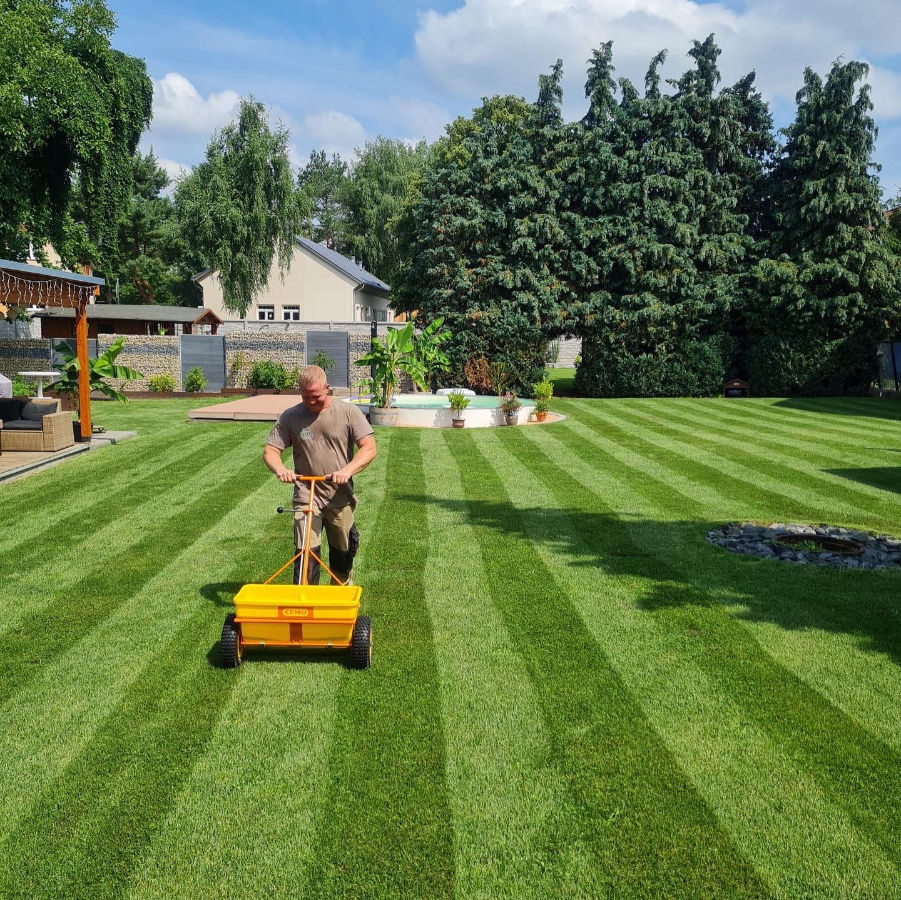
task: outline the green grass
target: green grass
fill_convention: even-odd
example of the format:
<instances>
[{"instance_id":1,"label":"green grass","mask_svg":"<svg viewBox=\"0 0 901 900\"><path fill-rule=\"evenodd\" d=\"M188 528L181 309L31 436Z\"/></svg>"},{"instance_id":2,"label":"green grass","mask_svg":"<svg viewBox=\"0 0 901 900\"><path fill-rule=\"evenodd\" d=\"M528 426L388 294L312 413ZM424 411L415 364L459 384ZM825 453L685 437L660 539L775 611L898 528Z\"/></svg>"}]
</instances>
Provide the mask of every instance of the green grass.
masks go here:
<instances>
[{"instance_id":1,"label":"green grass","mask_svg":"<svg viewBox=\"0 0 901 900\"><path fill-rule=\"evenodd\" d=\"M140 437L1 487L0 578L0 897L248 898L253 897L892 897L901 888L901 573L838 571L735 556L704 541L709 528L733 520L812 521L901 534L901 408L877 400L751 401L661 400L588 401L556 398L552 404L567 420L542 428L450 431L378 430L379 457L357 481L362 546L355 573L374 624L374 666L360 674L326 656L255 656L235 672L215 666L219 629L239 585L270 575L290 554L290 523L273 512L289 495L261 466L264 423L189 424L189 400L98 404L95 417L107 427L137 429Z\"/></svg>"}]
</instances>

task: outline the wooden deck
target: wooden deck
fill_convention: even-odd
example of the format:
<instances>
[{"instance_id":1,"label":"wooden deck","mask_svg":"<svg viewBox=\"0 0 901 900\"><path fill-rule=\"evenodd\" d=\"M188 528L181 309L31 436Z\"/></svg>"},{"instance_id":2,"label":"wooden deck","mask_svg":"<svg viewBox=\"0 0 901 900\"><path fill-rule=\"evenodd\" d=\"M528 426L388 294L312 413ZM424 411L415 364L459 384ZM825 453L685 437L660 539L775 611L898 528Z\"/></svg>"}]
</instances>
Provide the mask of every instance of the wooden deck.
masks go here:
<instances>
[{"instance_id":1,"label":"wooden deck","mask_svg":"<svg viewBox=\"0 0 901 900\"><path fill-rule=\"evenodd\" d=\"M123 432L106 432L95 435L90 442L77 443L72 446L55 452L7 451L0 454L0 483L11 481L34 473L44 468L55 465L76 456L94 449L123 441L135 436L137 432L125 431Z\"/></svg>"},{"instance_id":2,"label":"wooden deck","mask_svg":"<svg viewBox=\"0 0 901 900\"><path fill-rule=\"evenodd\" d=\"M300 394L261 394L255 396L242 398L232 401L193 409L188 412L188 419L195 421L276 421L284 410L301 402Z\"/></svg>"}]
</instances>

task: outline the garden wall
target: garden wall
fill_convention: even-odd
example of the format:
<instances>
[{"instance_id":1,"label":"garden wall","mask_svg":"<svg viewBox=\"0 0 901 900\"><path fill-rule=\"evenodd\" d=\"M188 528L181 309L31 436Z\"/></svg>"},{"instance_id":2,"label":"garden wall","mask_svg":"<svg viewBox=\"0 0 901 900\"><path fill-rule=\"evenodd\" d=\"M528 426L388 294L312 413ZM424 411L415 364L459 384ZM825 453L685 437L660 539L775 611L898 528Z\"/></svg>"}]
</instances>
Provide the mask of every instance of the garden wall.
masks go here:
<instances>
[{"instance_id":1,"label":"garden wall","mask_svg":"<svg viewBox=\"0 0 901 900\"><path fill-rule=\"evenodd\" d=\"M50 347L50 341L45 339L0 339L0 373L11 379L20 371L34 371L49 370L51 358Z\"/></svg>"},{"instance_id":2,"label":"garden wall","mask_svg":"<svg viewBox=\"0 0 901 900\"><path fill-rule=\"evenodd\" d=\"M224 334L226 386L230 388L247 387L247 379L253 364L259 361L270 360L282 363L289 372L296 368L301 368L306 365L305 348L305 336L303 332L245 331L233 331Z\"/></svg>"},{"instance_id":3,"label":"garden wall","mask_svg":"<svg viewBox=\"0 0 901 900\"><path fill-rule=\"evenodd\" d=\"M116 363L132 368L142 373L143 378L131 380L127 382L113 378L110 383L118 390L122 390L124 385L127 391L150 391L149 381L152 377L166 374L171 376L176 390L180 390L180 349L178 336L142 335L126 335L124 347L116 359ZM103 334L98 336L98 354L103 354L118 336Z\"/></svg>"}]
</instances>

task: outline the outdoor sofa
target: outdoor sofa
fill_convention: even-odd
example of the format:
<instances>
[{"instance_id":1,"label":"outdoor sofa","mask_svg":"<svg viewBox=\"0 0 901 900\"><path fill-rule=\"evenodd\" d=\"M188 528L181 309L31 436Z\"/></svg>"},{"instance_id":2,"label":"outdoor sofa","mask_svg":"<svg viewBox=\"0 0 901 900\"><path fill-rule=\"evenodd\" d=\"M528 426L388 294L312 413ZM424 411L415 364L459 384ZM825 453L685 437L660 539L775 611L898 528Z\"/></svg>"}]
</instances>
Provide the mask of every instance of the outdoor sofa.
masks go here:
<instances>
[{"instance_id":1,"label":"outdoor sofa","mask_svg":"<svg viewBox=\"0 0 901 900\"><path fill-rule=\"evenodd\" d=\"M39 398L13 397L0 399L0 452L14 451L51 452L69 447L75 443L71 412L59 410L60 402L54 398Z\"/></svg>"}]
</instances>

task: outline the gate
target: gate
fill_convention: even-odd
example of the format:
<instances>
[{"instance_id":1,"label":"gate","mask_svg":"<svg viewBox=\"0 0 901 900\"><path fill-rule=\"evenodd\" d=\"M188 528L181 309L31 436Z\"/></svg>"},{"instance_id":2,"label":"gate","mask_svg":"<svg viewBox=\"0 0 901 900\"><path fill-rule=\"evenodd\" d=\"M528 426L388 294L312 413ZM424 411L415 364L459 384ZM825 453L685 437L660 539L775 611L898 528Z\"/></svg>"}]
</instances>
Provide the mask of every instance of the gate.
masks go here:
<instances>
[{"instance_id":1,"label":"gate","mask_svg":"<svg viewBox=\"0 0 901 900\"><path fill-rule=\"evenodd\" d=\"M349 337L347 332L341 331L306 331L306 355L307 365L312 364L314 358L318 353L327 356L333 364L331 369L327 371L328 380L331 387L344 388L349 387L348 373L349 367Z\"/></svg>"},{"instance_id":2,"label":"gate","mask_svg":"<svg viewBox=\"0 0 901 900\"><path fill-rule=\"evenodd\" d=\"M224 337L216 335L181 335L180 340L181 370L181 381L183 386L188 373L193 367L198 366L202 369L207 380L205 392L220 392L225 385L225 354Z\"/></svg>"}]
</instances>

